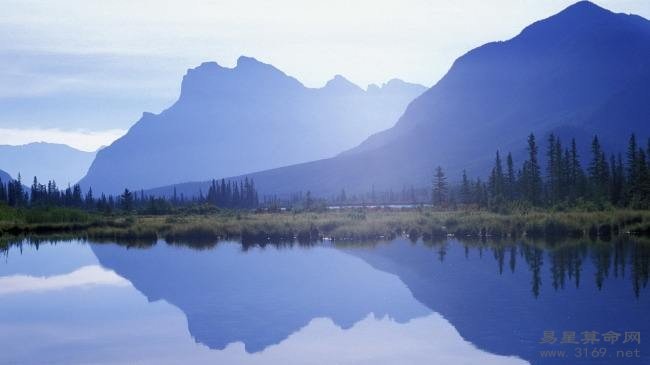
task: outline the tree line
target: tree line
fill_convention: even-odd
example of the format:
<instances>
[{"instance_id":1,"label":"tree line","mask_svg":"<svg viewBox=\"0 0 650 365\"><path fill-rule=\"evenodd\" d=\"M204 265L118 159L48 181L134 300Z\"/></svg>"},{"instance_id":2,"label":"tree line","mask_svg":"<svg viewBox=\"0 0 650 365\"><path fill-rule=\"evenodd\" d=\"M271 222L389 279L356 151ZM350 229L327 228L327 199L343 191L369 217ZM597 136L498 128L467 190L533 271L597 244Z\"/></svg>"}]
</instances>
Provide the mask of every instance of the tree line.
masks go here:
<instances>
[{"instance_id":1,"label":"tree line","mask_svg":"<svg viewBox=\"0 0 650 365\"><path fill-rule=\"evenodd\" d=\"M256 192L254 181L250 180L246 177L243 181L235 182L227 181L223 179L219 182L213 179L208 190L208 194L205 198L205 201L219 207L234 208L256 208L259 204L259 199L257 191Z\"/></svg>"},{"instance_id":2,"label":"tree line","mask_svg":"<svg viewBox=\"0 0 650 365\"><path fill-rule=\"evenodd\" d=\"M98 197L94 197L92 188L88 189L84 194L79 183L61 190L53 179L44 184L35 177L30 188L23 185L22 178L19 173L17 179L4 182L0 179L0 202L12 207L60 207L75 208L106 213L112 213L116 211L130 212L135 211L150 214L160 214L172 212L173 208L207 204L215 207L241 209L256 208L259 204L257 191L253 180L246 179L239 181L233 181L222 179L220 183L213 180L208 190L208 194L204 196L202 192L197 196L186 198L183 194L177 195L175 186L171 197L164 197L145 194L144 191L136 192L126 189L120 195L110 195L102 194Z\"/></svg>"},{"instance_id":3,"label":"tree line","mask_svg":"<svg viewBox=\"0 0 650 365\"><path fill-rule=\"evenodd\" d=\"M650 209L650 139L645 149L639 145L634 134L629 137L627 150L624 157L621 153L608 155L601 145L597 135L592 139L590 158L586 168L582 167L575 138L571 140L568 146L564 146L560 138L550 133L546 142L546 166L541 166L539 159L539 147L534 134L529 134L527 141L527 159L516 169L511 152L507 154L504 162L500 151L496 151L495 162L487 179L470 179L463 170L460 185L455 189L449 189L442 167L436 167L432 189L433 205L440 206L462 204L491 209L496 211L519 205L547 208L586 206L602 209L608 206L641 209Z\"/></svg>"}]
</instances>

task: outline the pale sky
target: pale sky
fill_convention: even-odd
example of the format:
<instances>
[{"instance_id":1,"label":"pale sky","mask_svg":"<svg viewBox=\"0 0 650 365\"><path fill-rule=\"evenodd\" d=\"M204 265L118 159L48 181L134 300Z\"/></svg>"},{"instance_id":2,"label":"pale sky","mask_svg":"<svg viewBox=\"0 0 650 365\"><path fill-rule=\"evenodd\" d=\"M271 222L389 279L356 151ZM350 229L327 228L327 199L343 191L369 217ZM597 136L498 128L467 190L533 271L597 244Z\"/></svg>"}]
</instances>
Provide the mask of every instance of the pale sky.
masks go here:
<instances>
[{"instance_id":1,"label":"pale sky","mask_svg":"<svg viewBox=\"0 0 650 365\"><path fill-rule=\"evenodd\" d=\"M331 0L327 1L281 0L210 1L206 0L146 1L123 0L101 1L77 0L40 1L28 0L0 0L0 144L18 144L41 140L69 144L87 151L108 144L132 125L144 111L159 113L178 97L181 79L186 70L206 61L215 61L224 66L233 66L240 55L251 56L275 66L309 86L318 88L338 73L364 87L371 83L382 83L394 77L431 86L442 77L456 58L469 50L486 42L511 38L532 22L552 15L574 2L562 0ZM602 0L594 2L615 12L634 13L650 19L650 0Z\"/></svg>"}]
</instances>

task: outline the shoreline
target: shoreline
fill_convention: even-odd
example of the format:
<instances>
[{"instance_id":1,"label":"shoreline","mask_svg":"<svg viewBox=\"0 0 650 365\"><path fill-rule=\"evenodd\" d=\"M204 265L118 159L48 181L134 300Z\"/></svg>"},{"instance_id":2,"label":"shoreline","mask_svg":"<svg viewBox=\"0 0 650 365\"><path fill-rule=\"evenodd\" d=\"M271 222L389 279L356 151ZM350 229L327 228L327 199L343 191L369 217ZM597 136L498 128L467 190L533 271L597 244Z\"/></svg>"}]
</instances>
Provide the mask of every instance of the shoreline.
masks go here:
<instances>
[{"instance_id":1,"label":"shoreline","mask_svg":"<svg viewBox=\"0 0 650 365\"><path fill-rule=\"evenodd\" d=\"M411 209L384 209L357 208L312 212L271 212L223 211L209 214L127 215L106 216L90 214L56 222L0 221L0 238L5 239L17 239L21 237L68 235L78 238L124 240L151 240L164 239L170 242L204 242L213 240L238 239L244 242L286 242L290 241L307 242L326 239L334 241L363 241L392 239L401 236L415 240L420 238L427 240L455 237L461 239L540 239L551 240L587 238L605 240L625 236L645 236L650 234L650 211L620 210L593 212L532 212L525 214L500 214L483 211L437 211L425 208Z\"/></svg>"}]
</instances>

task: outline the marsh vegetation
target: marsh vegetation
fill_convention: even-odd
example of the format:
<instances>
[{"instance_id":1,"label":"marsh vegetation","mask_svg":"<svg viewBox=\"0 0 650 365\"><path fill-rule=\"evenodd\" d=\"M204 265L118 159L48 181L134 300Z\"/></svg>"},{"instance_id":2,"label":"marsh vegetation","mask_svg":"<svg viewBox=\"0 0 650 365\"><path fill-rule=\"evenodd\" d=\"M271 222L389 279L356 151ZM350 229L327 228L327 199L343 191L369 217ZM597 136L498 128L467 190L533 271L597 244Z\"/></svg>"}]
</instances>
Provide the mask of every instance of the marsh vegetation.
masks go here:
<instances>
[{"instance_id":1,"label":"marsh vegetation","mask_svg":"<svg viewBox=\"0 0 650 365\"><path fill-rule=\"evenodd\" d=\"M566 212L535 211L515 214L502 214L485 211L440 211L425 207L396 209L384 208L358 208L316 211L292 211L270 212L263 211L193 210L164 215L105 215L64 208L22 209L2 207L0 211L0 231L5 238L21 236L63 234L84 238L112 240L149 240L164 239L170 242L187 241L203 242L224 239L238 239L244 242L314 241L324 239L339 241L356 241L390 239L401 236L425 240L450 236L484 238L543 238L547 240L567 238L597 238L604 240L623 235L650 235L650 211L616 210L589 212L570 211Z\"/></svg>"}]
</instances>

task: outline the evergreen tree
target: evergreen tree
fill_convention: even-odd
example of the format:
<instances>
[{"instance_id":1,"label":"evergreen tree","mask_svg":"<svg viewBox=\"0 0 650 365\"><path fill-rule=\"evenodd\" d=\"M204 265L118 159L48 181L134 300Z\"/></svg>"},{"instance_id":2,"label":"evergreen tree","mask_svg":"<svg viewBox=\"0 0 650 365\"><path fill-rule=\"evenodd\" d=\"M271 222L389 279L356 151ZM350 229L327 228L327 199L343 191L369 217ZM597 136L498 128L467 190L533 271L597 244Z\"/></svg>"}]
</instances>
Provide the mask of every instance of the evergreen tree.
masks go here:
<instances>
[{"instance_id":1,"label":"evergreen tree","mask_svg":"<svg viewBox=\"0 0 650 365\"><path fill-rule=\"evenodd\" d=\"M5 203L7 203L7 188L4 182L0 178L0 202Z\"/></svg>"},{"instance_id":2,"label":"evergreen tree","mask_svg":"<svg viewBox=\"0 0 650 365\"><path fill-rule=\"evenodd\" d=\"M644 149L639 148L637 155L638 155L637 179L637 186L635 190L635 194L633 202L633 207L640 209L647 209L650 205L650 185L648 168L646 155Z\"/></svg>"},{"instance_id":3,"label":"evergreen tree","mask_svg":"<svg viewBox=\"0 0 650 365\"><path fill-rule=\"evenodd\" d=\"M7 187L8 193L8 205L15 207L20 207L25 206L27 201L26 197L26 193L23 188L21 175L19 172L17 179L9 182Z\"/></svg>"},{"instance_id":4,"label":"evergreen tree","mask_svg":"<svg viewBox=\"0 0 650 365\"><path fill-rule=\"evenodd\" d=\"M470 182L467 176L466 171L467 170L463 170L462 174L461 191L460 193L461 197L461 203L466 204L467 204L471 203L472 197Z\"/></svg>"},{"instance_id":5,"label":"evergreen tree","mask_svg":"<svg viewBox=\"0 0 650 365\"><path fill-rule=\"evenodd\" d=\"M81 208L83 206L83 202L81 188L79 184L75 184L73 187L72 194L72 200L71 205L75 207Z\"/></svg>"},{"instance_id":6,"label":"evergreen tree","mask_svg":"<svg viewBox=\"0 0 650 365\"><path fill-rule=\"evenodd\" d=\"M90 187L86 194L84 201L84 202L86 209L91 210L92 210L95 205L92 188Z\"/></svg>"},{"instance_id":7,"label":"evergreen tree","mask_svg":"<svg viewBox=\"0 0 650 365\"><path fill-rule=\"evenodd\" d=\"M623 191L625 182L624 169L621 156L619 153L618 157L618 161L612 154L610 160L611 171L610 176L611 176L610 185L610 201L613 205L618 206L623 206L623 197L624 191Z\"/></svg>"},{"instance_id":8,"label":"evergreen tree","mask_svg":"<svg viewBox=\"0 0 650 365\"><path fill-rule=\"evenodd\" d=\"M531 133L528 138L528 160L524 163L523 172L523 186L525 194L525 199L534 205L539 205L541 202L541 196L542 182L539 163L538 162L538 147L537 147L534 134Z\"/></svg>"},{"instance_id":9,"label":"evergreen tree","mask_svg":"<svg viewBox=\"0 0 650 365\"><path fill-rule=\"evenodd\" d=\"M570 201L574 201L580 196L584 196L585 192L584 179L584 173L582 169L579 156L577 150L577 145L574 137L571 142L570 160L569 171L569 182L570 190L569 197Z\"/></svg>"},{"instance_id":10,"label":"evergreen tree","mask_svg":"<svg viewBox=\"0 0 650 365\"><path fill-rule=\"evenodd\" d=\"M499 151L497 149L494 169L493 167L492 172L489 183L492 197L503 196L504 184L504 177L502 165Z\"/></svg>"},{"instance_id":11,"label":"evergreen tree","mask_svg":"<svg viewBox=\"0 0 650 365\"><path fill-rule=\"evenodd\" d=\"M121 209L127 212L131 212L133 209L133 203L134 199L133 197L133 193L127 189L126 188L120 197L120 205ZM113 204L111 201L110 203L111 207ZM110 197L110 200L112 200L112 197Z\"/></svg>"},{"instance_id":12,"label":"evergreen tree","mask_svg":"<svg viewBox=\"0 0 650 365\"><path fill-rule=\"evenodd\" d=\"M634 133L629 138L627 153L627 178L628 188L627 190L628 200L631 200L635 194L637 194L639 186L639 176L638 149L636 141L636 137Z\"/></svg>"},{"instance_id":13,"label":"evergreen tree","mask_svg":"<svg viewBox=\"0 0 650 365\"><path fill-rule=\"evenodd\" d=\"M547 177L546 192L548 199L552 202L556 202L558 199L559 174L558 173L559 160L556 149L556 139L553 133L551 133L548 138L547 161L548 159L547 168Z\"/></svg>"},{"instance_id":14,"label":"evergreen tree","mask_svg":"<svg viewBox=\"0 0 650 365\"><path fill-rule=\"evenodd\" d=\"M507 158L507 174L505 188L505 195L508 200L514 200L516 197L516 178L515 174L513 158L511 153L508 153Z\"/></svg>"},{"instance_id":15,"label":"evergreen tree","mask_svg":"<svg viewBox=\"0 0 650 365\"><path fill-rule=\"evenodd\" d=\"M448 189L447 184L446 177L441 166L437 166L435 170L433 185L432 194L433 205L435 206L442 207L446 203L447 199L447 195Z\"/></svg>"},{"instance_id":16,"label":"evergreen tree","mask_svg":"<svg viewBox=\"0 0 650 365\"><path fill-rule=\"evenodd\" d=\"M602 149L597 136L594 136L592 143L592 159L589 168L589 179L593 198L598 202L601 202L606 200L608 193L609 171L605 154Z\"/></svg>"}]
</instances>

